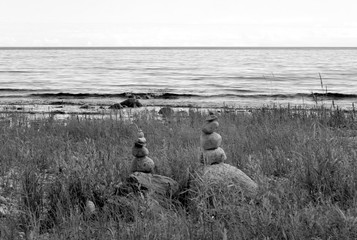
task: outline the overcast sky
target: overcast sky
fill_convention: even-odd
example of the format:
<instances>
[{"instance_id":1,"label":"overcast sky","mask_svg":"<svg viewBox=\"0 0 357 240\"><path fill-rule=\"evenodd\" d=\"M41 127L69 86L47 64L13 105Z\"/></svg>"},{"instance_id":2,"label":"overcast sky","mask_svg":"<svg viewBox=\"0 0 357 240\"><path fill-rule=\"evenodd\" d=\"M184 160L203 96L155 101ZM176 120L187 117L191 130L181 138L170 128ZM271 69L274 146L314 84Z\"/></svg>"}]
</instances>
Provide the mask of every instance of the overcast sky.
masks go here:
<instances>
[{"instance_id":1,"label":"overcast sky","mask_svg":"<svg viewBox=\"0 0 357 240\"><path fill-rule=\"evenodd\" d=\"M357 47L357 0L203 0L31 0L0 0L0 46L353 46Z\"/></svg>"}]
</instances>

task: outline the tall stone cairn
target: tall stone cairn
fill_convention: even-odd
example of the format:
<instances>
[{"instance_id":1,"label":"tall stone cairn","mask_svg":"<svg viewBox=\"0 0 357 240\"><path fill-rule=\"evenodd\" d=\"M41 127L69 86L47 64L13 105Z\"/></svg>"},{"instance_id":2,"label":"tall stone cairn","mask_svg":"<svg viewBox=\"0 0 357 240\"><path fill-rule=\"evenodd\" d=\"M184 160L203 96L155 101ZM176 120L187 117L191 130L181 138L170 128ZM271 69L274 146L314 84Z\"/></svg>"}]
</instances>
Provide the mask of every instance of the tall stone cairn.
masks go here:
<instances>
[{"instance_id":1,"label":"tall stone cairn","mask_svg":"<svg viewBox=\"0 0 357 240\"><path fill-rule=\"evenodd\" d=\"M131 172L153 173L155 165L153 160L152 159L148 157L149 153L149 151L146 147L146 139L142 130L138 129L138 139L136 140L132 149L132 153L135 158L134 159L132 163L131 170Z\"/></svg>"},{"instance_id":2,"label":"tall stone cairn","mask_svg":"<svg viewBox=\"0 0 357 240\"><path fill-rule=\"evenodd\" d=\"M198 173L200 177L196 179L196 187L204 190L204 186L209 186L209 189L214 189L217 185L219 190L223 186L230 186L231 189L236 188L246 196L253 197L256 195L258 188L257 184L241 170L231 165L224 163L227 159L225 152L221 147L222 139L221 135L215 132L218 129L219 125L217 118L213 113L210 113L205 122L202 128L202 133L200 137L200 160L203 165Z\"/></svg>"},{"instance_id":3,"label":"tall stone cairn","mask_svg":"<svg viewBox=\"0 0 357 240\"><path fill-rule=\"evenodd\" d=\"M212 113L211 112L206 119L205 123L202 128L202 132L200 138L200 161L205 165L209 165L216 164L224 162L227 158L225 152L221 147L222 139L221 135L215 132L218 129L219 125L217 116Z\"/></svg>"}]
</instances>

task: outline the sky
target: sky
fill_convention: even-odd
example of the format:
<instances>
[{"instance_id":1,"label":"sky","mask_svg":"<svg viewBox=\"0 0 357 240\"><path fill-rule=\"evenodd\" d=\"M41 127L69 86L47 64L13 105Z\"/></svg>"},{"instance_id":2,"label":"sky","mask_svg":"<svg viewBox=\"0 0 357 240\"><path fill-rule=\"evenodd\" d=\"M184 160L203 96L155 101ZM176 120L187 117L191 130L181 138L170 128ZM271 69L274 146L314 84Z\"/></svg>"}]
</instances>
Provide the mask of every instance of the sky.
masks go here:
<instances>
[{"instance_id":1,"label":"sky","mask_svg":"<svg viewBox=\"0 0 357 240\"><path fill-rule=\"evenodd\" d=\"M25 46L32 47L51 46L58 47L81 46L85 47L96 46L130 46L135 47L152 46L220 46L255 47L289 47L293 46L310 47L357 47L357 0L352 0L0 0L0 47L9 47Z\"/></svg>"}]
</instances>

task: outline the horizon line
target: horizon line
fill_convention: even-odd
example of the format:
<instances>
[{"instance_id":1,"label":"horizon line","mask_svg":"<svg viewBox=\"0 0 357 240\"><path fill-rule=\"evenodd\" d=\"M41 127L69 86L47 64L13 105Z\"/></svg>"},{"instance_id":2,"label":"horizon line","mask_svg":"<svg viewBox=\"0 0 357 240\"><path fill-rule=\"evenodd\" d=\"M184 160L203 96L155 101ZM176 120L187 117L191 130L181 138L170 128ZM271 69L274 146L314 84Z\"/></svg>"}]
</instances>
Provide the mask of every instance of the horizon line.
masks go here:
<instances>
[{"instance_id":1,"label":"horizon line","mask_svg":"<svg viewBox=\"0 0 357 240\"><path fill-rule=\"evenodd\" d=\"M124 49L181 49L357 49L357 46L351 47L353 46L0 46L0 50L22 49L26 50L27 49L31 50L32 49Z\"/></svg>"}]
</instances>

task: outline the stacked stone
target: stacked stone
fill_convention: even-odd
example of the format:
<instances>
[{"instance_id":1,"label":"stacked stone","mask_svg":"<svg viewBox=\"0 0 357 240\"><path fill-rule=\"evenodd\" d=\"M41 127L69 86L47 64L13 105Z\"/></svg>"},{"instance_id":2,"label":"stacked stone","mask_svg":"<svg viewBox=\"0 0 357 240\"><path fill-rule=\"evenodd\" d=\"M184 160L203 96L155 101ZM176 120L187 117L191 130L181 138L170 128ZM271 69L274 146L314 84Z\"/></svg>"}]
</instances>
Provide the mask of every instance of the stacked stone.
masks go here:
<instances>
[{"instance_id":1,"label":"stacked stone","mask_svg":"<svg viewBox=\"0 0 357 240\"><path fill-rule=\"evenodd\" d=\"M201 163L208 165L217 164L223 162L227 159L226 155L223 149L220 147L222 142L222 138L219 133L214 132L218 129L219 125L217 118L212 112L206 119L206 121L202 129L202 133L200 137L200 146L201 144L200 159Z\"/></svg>"},{"instance_id":2,"label":"stacked stone","mask_svg":"<svg viewBox=\"0 0 357 240\"><path fill-rule=\"evenodd\" d=\"M135 157L131 167L131 172L153 173L155 164L154 163L152 159L148 157L149 151L146 147L146 140L144 134L141 129L138 132L138 138L134 145L132 149L132 153L134 157Z\"/></svg>"}]
</instances>

